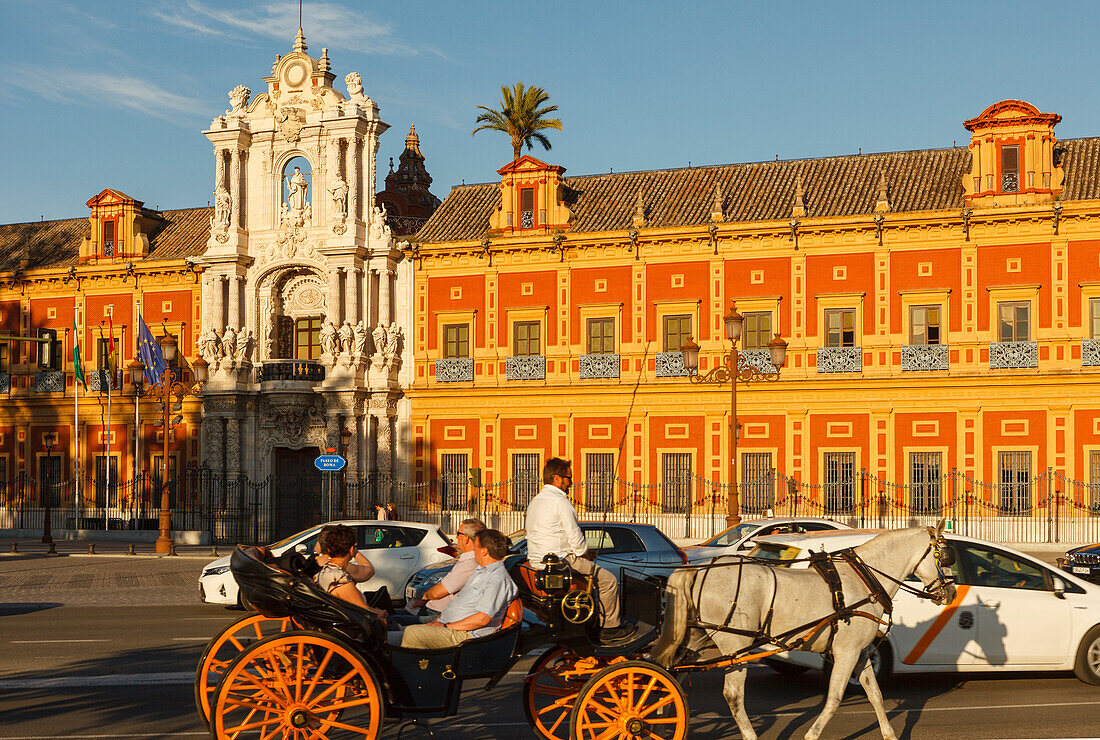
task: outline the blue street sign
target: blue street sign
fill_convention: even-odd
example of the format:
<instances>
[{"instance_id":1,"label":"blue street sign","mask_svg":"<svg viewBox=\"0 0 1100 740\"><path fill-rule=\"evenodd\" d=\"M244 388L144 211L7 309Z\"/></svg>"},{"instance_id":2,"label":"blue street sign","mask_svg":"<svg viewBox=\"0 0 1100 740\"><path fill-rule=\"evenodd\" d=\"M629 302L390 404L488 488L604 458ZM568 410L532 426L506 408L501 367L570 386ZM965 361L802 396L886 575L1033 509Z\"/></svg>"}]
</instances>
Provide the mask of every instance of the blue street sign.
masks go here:
<instances>
[{"instance_id":1,"label":"blue street sign","mask_svg":"<svg viewBox=\"0 0 1100 740\"><path fill-rule=\"evenodd\" d=\"M333 454L319 455L314 462L315 467L319 470L329 472L336 472L344 469L346 465L346 460L341 456Z\"/></svg>"}]
</instances>

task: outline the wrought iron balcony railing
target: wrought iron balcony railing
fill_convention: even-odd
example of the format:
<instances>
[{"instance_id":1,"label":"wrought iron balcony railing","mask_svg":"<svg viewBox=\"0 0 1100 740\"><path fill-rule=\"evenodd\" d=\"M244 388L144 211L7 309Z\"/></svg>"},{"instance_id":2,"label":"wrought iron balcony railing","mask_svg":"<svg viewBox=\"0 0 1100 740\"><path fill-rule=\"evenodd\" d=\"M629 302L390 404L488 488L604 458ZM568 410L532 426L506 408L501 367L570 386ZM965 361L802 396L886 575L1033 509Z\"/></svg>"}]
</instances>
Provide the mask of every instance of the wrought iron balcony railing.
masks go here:
<instances>
[{"instance_id":1,"label":"wrought iron balcony railing","mask_svg":"<svg viewBox=\"0 0 1100 740\"><path fill-rule=\"evenodd\" d=\"M542 355L531 355L529 356L515 356L506 358L506 380L543 380L546 376L546 357Z\"/></svg>"},{"instance_id":2,"label":"wrought iron balcony railing","mask_svg":"<svg viewBox=\"0 0 1100 740\"><path fill-rule=\"evenodd\" d=\"M325 380L325 368L321 363L310 360L275 360L263 362L259 370L260 382L291 381L316 383Z\"/></svg>"},{"instance_id":3,"label":"wrought iron balcony railing","mask_svg":"<svg viewBox=\"0 0 1100 740\"><path fill-rule=\"evenodd\" d=\"M902 347L902 371L940 371L949 369L949 350L948 345L936 344L928 344L924 345L906 345Z\"/></svg>"},{"instance_id":4,"label":"wrought iron balcony railing","mask_svg":"<svg viewBox=\"0 0 1100 740\"><path fill-rule=\"evenodd\" d=\"M863 368L862 363L863 355L861 347L818 347L816 354L816 369L818 373L832 373L861 372Z\"/></svg>"},{"instance_id":5,"label":"wrought iron balcony railing","mask_svg":"<svg viewBox=\"0 0 1100 740\"><path fill-rule=\"evenodd\" d=\"M584 379L612 379L620 377L621 360L620 354L585 354L579 356L579 378Z\"/></svg>"},{"instance_id":6,"label":"wrought iron balcony railing","mask_svg":"<svg viewBox=\"0 0 1100 740\"><path fill-rule=\"evenodd\" d=\"M451 382L472 381L474 377L474 364L472 358L445 358L436 361L436 382Z\"/></svg>"},{"instance_id":7,"label":"wrought iron balcony railing","mask_svg":"<svg viewBox=\"0 0 1100 740\"><path fill-rule=\"evenodd\" d=\"M1019 342L991 342L989 346L989 360L991 369L1038 368L1038 341L1021 341Z\"/></svg>"}]
</instances>

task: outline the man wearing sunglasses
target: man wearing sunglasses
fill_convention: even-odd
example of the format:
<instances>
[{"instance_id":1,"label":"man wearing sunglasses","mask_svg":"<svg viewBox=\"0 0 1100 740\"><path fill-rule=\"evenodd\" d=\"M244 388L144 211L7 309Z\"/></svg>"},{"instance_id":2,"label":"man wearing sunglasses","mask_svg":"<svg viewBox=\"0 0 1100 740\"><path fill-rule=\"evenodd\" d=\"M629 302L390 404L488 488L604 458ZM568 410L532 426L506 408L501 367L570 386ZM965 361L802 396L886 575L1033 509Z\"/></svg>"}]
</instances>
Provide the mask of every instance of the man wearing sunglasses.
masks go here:
<instances>
[{"instance_id":1,"label":"man wearing sunglasses","mask_svg":"<svg viewBox=\"0 0 1100 740\"><path fill-rule=\"evenodd\" d=\"M529 564L533 568L543 570L543 557L552 553L567 563L577 573L595 579L603 618L600 640L606 643L622 641L634 634L634 626L620 624L619 583L611 572L595 564L596 553L589 549L585 536L579 525L577 513L567 495L572 483L572 472L570 462L559 458L552 458L544 465L543 476L544 486L528 505L525 524Z\"/></svg>"}]
</instances>

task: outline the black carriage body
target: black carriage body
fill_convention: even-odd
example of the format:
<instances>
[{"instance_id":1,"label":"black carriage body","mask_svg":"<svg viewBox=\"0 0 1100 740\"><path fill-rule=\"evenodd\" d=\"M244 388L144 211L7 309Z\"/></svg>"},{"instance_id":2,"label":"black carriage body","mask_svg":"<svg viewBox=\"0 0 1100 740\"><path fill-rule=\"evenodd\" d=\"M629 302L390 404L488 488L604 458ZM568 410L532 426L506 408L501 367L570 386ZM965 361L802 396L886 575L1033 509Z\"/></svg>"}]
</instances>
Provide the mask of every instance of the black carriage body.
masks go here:
<instances>
[{"instance_id":1,"label":"black carriage body","mask_svg":"<svg viewBox=\"0 0 1100 740\"><path fill-rule=\"evenodd\" d=\"M387 716L396 717L412 714L452 716L457 712L463 681L473 679L489 679L489 687L495 685L524 653L520 648L520 623L484 637L472 639L454 647L435 650L408 649L387 644L385 626L374 614L324 592L309 579L295 575L278 565L287 565L294 571L297 563L276 563L264 549L239 547L231 556L231 569L246 599L257 611L269 618L290 617L298 627L332 636L348 643L368 664L381 683Z\"/></svg>"}]
</instances>

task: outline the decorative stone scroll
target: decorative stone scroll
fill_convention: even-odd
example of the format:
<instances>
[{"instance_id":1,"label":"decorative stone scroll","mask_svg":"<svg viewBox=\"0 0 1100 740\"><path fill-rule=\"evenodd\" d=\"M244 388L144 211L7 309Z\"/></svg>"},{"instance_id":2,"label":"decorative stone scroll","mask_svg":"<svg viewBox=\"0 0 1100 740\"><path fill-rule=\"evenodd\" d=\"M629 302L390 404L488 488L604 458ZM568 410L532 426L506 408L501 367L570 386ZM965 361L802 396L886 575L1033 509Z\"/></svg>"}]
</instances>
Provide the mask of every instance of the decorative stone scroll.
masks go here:
<instances>
[{"instance_id":1,"label":"decorative stone scroll","mask_svg":"<svg viewBox=\"0 0 1100 740\"><path fill-rule=\"evenodd\" d=\"M546 357L542 355L534 355L530 356L506 357L506 380L544 380L546 376Z\"/></svg>"},{"instance_id":2,"label":"decorative stone scroll","mask_svg":"<svg viewBox=\"0 0 1100 740\"><path fill-rule=\"evenodd\" d=\"M940 371L949 369L949 349L947 345L937 344L930 344L926 345L906 345L902 347L902 371Z\"/></svg>"},{"instance_id":3,"label":"decorative stone scroll","mask_svg":"<svg viewBox=\"0 0 1100 740\"><path fill-rule=\"evenodd\" d=\"M620 378L621 359L619 354L586 354L579 356L579 378L584 379L597 379Z\"/></svg>"},{"instance_id":4,"label":"decorative stone scroll","mask_svg":"<svg viewBox=\"0 0 1100 740\"><path fill-rule=\"evenodd\" d=\"M1038 368L1038 341L1024 341L1022 342L991 342L989 346L990 369L1005 369Z\"/></svg>"},{"instance_id":5,"label":"decorative stone scroll","mask_svg":"<svg viewBox=\"0 0 1100 740\"><path fill-rule=\"evenodd\" d=\"M830 373L861 372L863 368L862 364L863 356L862 347L818 347L816 367L818 373Z\"/></svg>"}]
</instances>

